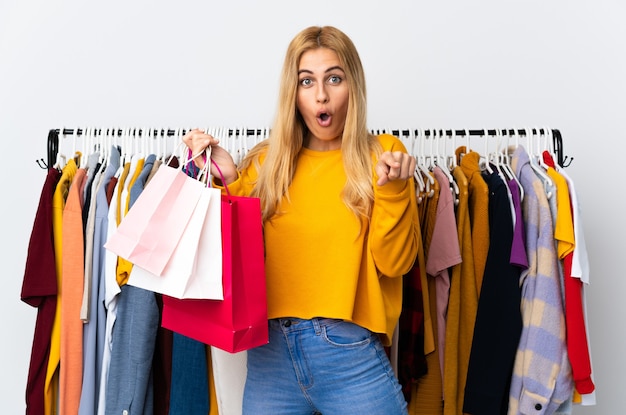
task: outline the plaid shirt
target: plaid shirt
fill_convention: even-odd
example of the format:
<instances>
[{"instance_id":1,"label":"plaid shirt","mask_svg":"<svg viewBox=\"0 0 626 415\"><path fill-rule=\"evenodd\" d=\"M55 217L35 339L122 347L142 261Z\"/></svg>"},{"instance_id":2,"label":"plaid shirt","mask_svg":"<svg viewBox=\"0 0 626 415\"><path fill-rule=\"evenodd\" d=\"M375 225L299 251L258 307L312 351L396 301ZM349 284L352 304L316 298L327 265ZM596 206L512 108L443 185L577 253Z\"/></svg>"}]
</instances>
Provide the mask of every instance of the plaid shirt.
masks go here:
<instances>
[{"instance_id":1,"label":"plaid shirt","mask_svg":"<svg viewBox=\"0 0 626 415\"><path fill-rule=\"evenodd\" d=\"M512 166L524 189L523 212L526 231L529 266L528 271L522 274L520 281L522 292L521 308L523 320L523 329L516 356L510 392L509 414L552 414L561 404L572 396L573 388L571 371L567 352L564 308L551 211L542 183L532 169L528 153L520 145L513 154Z\"/></svg>"}]
</instances>

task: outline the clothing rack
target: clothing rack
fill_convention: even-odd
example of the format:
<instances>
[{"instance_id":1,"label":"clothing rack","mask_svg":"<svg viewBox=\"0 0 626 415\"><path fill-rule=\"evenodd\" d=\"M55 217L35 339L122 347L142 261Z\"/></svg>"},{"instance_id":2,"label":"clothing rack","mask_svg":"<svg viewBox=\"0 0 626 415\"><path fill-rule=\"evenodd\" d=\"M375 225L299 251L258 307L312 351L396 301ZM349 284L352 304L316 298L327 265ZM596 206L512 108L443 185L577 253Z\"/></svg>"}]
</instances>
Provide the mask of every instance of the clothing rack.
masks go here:
<instances>
[{"instance_id":1,"label":"clothing rack","mask_svg":"<svg viewBox=\"0 0 626 415\"><path fill-rule=\"evenodd\" d=\"M397 136L406 136L422 134L428 137L432 136L461 137L461 138L474 136L481 137L494 137L499 135L509 137L516 136L526 136L528 132L532 134L544 134L546 130L542 128L522 129L511 128L507 129L371 129L370 131L377 134L388 133ZM59 148L59 136L73 135L80 136L86 133L86 129L78 128L49 129L47 144L47 162L43 159L35 160L42 170L54 165ZM185 134L188 129L140 128L133 128L127 129L114 128L103 130L115 136L121 136L125 131L134 137L140 137L145 134L154 137L170 137L180 134ZM558 129L551 129L553 143L553 149L556 156L555 162L562 167L568 167L574 159L564 154L562 134ZM230 128L223 132L229 135L239 135L254 136L263 134L267 129ZM102 134L103 128L93 130L97 134Z\"/></svg>"}]
</instances>

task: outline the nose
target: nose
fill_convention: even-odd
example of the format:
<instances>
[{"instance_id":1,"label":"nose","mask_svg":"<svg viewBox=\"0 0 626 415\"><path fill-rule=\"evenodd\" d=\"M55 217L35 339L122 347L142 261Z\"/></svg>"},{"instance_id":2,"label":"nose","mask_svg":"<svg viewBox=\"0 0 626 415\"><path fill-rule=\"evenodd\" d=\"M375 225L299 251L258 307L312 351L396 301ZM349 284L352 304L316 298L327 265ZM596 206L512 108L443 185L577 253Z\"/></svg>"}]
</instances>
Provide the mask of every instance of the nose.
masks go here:
<instances>
[{"instance_id":1,"label":"nose","mask_svg":"<svg viewBox=\"0 0 626 415\"><path fill-rule=\"evenodd\" d=\"M318 103L327 103L329 99L325 86L326 85L320 84L317 89L316 98Z\"/></svg>"}]
</instances>

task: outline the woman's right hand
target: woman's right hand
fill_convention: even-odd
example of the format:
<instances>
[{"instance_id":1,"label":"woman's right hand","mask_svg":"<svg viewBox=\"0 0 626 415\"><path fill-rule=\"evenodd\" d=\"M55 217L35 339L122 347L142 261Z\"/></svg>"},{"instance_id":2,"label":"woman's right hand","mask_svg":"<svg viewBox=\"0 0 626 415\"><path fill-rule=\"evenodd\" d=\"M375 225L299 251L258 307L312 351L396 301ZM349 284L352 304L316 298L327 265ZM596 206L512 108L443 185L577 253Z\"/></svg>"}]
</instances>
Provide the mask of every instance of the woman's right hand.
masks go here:
<instances>
[{"instance_id":1,"label":"woman's right hand","mask_svg":"<svg viewBox=\"0 0 626 415\"><path fill-rule=\"evenodd\" d=\"M221 181L220 172L224 179L223 184L229 184L236 180L238 176L237 169L233 159L229 152L223 148L219 146L219 140L199 129L194 129L185 134L181 139L190 150L193 156L199 155L193 159L195 165L201 169L205 167L205 160L200 154L204 152L208 147L211 147L211 158L219 167L219 172L215 166L211 164L210 169L213 176Z\"/></svg>"}]
</instances>

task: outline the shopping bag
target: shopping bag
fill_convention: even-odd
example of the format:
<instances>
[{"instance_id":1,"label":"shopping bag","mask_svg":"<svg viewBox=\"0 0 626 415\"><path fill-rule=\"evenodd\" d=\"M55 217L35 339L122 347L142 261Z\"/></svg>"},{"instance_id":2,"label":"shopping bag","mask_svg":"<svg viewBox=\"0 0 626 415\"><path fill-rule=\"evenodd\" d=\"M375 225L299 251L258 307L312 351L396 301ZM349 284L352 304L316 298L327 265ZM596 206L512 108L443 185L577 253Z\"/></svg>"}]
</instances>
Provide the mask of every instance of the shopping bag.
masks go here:
<instances>
[{"instance_id":1,"label":"shopping bag","mask_svg":"<svg viewBox=\"0 0 626 415\"><path fill-rule=\"evenodd\" d=\"M232 353L250 349L268 343L267 311L263 237L260 202L258 198L221 195L222 243L222 279L224 296L224 300L178 299L164 294L163 299L162 326L173 331L204 343Z\"/></svg>"},{"instance_id":2,"label":"shopping bag","mask_svg":"<svg viewBox=\"0 0 626 415\"><path fill-rule=\"evenodd\" d=\"M173 253L161 274L157 275L136 264L132 268L129 275L128 284L144 289L178 298L223 299L222 276L221 199L220 189L205 187L193 213Z\"/></svg>"},{"instance_id":3,"label":"shopping bag","mask_svg":"<svg viewBox=\"0 0 626 415\"><path fill-rule=\"evenodd\" d=\"M156 275L161 275L184 231L206 187L204 183L185 174L181 169L162 164L143 190L127 213L121 220L119 225L106 241L104 247L118 256Z\"/></svg>"}]
</instances>

